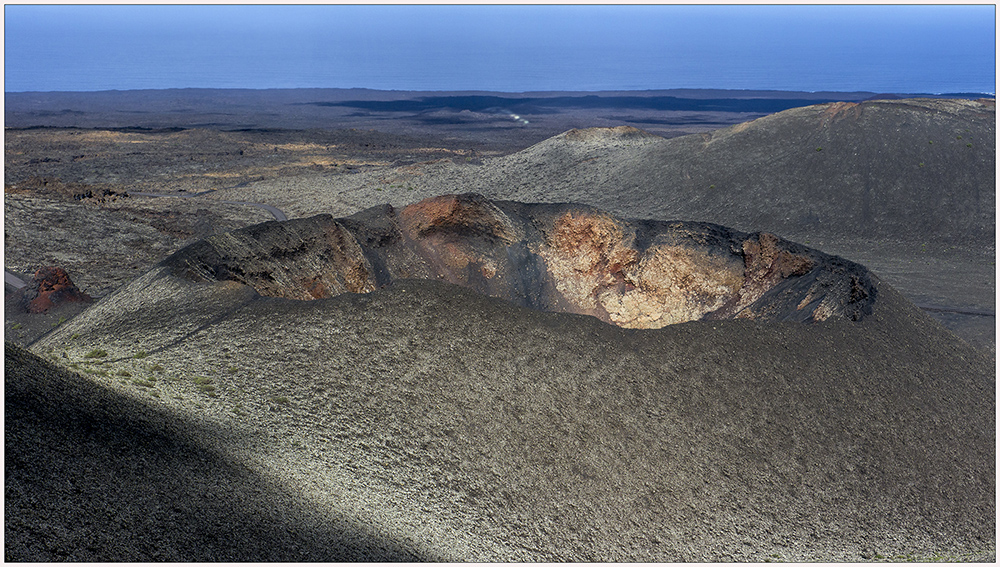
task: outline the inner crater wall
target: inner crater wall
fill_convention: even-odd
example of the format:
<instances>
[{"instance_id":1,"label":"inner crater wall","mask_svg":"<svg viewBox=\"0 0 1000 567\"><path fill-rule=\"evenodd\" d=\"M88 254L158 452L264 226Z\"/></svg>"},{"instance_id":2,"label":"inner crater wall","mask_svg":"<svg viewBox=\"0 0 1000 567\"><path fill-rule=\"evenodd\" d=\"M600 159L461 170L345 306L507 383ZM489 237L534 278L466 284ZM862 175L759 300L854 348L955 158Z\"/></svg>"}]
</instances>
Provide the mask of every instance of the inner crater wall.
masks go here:
<instances>
[{"instance_id":1,"label":"inner crater wall","mask_svg":"<svg viewBox=\"0 0 1000 567\"><path fill-rule=\"evenodd\" d=\"M591 315L611 324L629 328L657 328L690 320L742 318L815 322L836 316L857 320L871 313L876 294L872 276L863 266L764 233L748 234L710 223L621 219L583 204L532 204L490 200L475 194L437 196L397 210L385 204L339 220L327 215L259 225L212 237L183 249L163 262L177 274L198 281L236 281L252 287L261 295L307 300L347 293L367 293L405 277L442 280L535 309Z\"/></svg>"}]
</instances>

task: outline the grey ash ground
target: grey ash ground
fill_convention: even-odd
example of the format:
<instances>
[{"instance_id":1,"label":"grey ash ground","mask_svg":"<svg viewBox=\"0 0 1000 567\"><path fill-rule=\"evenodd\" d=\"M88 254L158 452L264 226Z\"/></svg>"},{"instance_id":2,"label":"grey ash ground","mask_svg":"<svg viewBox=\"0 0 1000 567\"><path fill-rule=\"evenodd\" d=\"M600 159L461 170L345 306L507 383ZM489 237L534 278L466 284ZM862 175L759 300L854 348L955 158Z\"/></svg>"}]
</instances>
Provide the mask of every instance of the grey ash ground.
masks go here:
<instances>
[{"instance_id":1,"label":"grey ash ground","mask_svg":"<svg viewBox=\"0 0 1000 567\"><path fill-rule=\"evenodd\" d=\"M194 91L7 95L5 143L5 265L27 280L40 266L61 265L96 304L38 315L5 312L5 560L632 560L993 560L995 556L995 320L995 103L991 100L882 100L856 92L836 103L775 112L774 99L823 103L822 95L745 94L712 111L719 93L653 93L638 102L622 92L565 102L566 92L489 99L490 93L455 93L443 107L436 93ZM590 204L622 218L714 222L748 233L765 231L869 267L878 296L869 316L815 322L693 321L652 330L620 329L588 316L534 311L438 281L400 279L384 289L307 301L265 296L237 281L197 283L174 274L163 259L203 239L270 220L268 211L231 202L269 203L296 219L322 214L342 218L388 202L398 210L428 197L469 191L504 201Z\"/></svg>"}]
</instances>

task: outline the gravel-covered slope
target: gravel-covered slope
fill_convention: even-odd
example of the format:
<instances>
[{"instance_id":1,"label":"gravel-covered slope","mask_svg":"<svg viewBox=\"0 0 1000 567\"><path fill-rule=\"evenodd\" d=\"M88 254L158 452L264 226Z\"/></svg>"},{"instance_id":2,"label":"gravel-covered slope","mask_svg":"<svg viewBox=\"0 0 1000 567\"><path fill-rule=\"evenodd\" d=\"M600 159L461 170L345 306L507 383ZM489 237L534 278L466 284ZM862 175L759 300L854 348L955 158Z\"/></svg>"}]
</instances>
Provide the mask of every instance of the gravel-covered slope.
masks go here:
<instances>
[{"instance_id":1,"label":"gravel-covered slope","mask_svg":"<svg viewBox=\"0 0 1000 567\"><path fill-rule=\"evenodd\" d=\"M239 433L212 440L218 452L321 508L351 517L421 556L455 560L857 560L887 558L988 558L995 550L995 380L992 364L881 284L874 314L860 322L832 320L811 325L734 321L690 322L653 330L623 330L584 316L535 312L438 282L405 280L375 292L306 302L259 296L236 283L195 284L175 278L162 268L142 276L45 337L35 350L90 371L88 381L157 411ZM29 511L8 501L8 519ZM107 356L85 357L95 349L107 350Z\"/></svg>"},{"instance_id":2,"label":"gravel-covered slope","mask_svg":"<svg viewBox=\"0 0 1000 567\"><path fill-rule=\"evenodd\" d=\"M240 445L240 429L190 418L162 405L139 400L48 362L7 342L5 346L5 561L51 562L196 561L367 561L432 559L371 530L350 516L334 514L305 500L293 486L286 486L246 466L219 448Z\"/></svg>"}]
</instances>

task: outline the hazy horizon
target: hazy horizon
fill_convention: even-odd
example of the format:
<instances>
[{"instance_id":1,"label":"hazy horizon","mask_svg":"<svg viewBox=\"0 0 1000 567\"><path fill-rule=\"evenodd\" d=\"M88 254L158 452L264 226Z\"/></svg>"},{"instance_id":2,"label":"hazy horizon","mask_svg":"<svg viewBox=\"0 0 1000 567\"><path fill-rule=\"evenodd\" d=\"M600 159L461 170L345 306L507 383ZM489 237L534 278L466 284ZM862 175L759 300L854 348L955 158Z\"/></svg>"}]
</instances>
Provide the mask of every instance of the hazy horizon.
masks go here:
<instances>
[{"instance_id":1,"label":"hazy horizon","mask_svg":"<svg viewBox=\"0 0 1000 567\"><path fill-rule=\"evenodd\" d=\"M5 10L5 92L131 90L185 88L235 89L342 88L418 91L484 91L507 92L699 89L911 93L995 93L995 5L894 5L742 5L522 6L372 5L282 6L170 5L150 6L6 5Z\"/></svg>"}]
</instances>

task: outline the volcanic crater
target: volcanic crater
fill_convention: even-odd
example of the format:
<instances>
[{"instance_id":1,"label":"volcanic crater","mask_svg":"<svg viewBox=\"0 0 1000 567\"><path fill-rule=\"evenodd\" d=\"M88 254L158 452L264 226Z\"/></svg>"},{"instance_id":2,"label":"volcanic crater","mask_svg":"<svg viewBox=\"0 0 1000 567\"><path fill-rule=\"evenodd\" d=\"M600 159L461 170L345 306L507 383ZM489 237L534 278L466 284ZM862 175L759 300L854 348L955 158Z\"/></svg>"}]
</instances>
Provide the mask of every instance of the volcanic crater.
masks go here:
<instances>
[{"instance_id":1,"label":"volcanic crater","mask_svg":"<svg viewBox=\"0 0 1000 567\"><path fill-rule=\"evenodd\" d=\"M494 201L472 193L437 196L397 209L384 204L338 220L327 214L283 222L269 222L214 236L184 248L163 262L173 273L195 281L235 281L251 287L260 295L301 300L321 299L345 293L368 293L404 278L440 280L537 310L592 315L607 323L627 328L656 328L691 320L742 318L781 321L822 321L834 316L858 320L871 313L877 292L870 273L862 266L783 239L765 232L749 234L711 223L623 219L584 204L529 204L511 201Z\"/></svg>"}]
</instances>

